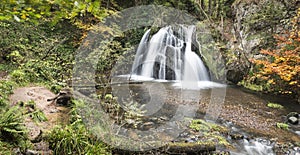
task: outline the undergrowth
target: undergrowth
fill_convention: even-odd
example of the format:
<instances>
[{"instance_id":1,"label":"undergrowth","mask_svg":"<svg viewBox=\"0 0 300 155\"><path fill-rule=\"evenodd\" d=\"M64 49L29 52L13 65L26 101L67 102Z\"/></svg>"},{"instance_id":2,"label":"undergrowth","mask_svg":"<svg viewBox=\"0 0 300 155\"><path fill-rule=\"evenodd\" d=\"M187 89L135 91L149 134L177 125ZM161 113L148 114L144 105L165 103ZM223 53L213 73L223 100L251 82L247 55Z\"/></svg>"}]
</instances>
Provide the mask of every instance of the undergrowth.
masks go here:
<instances>
[{"instance_id":1,"label":"undergrowth","mask_svg":"<svg viewBox=\"0 0 300 155\"><path fill-rule=\"evenodd\" d=\"M71 115L70 124L65 126L66 127L59 126L55 127L47 136L47 140L50 144L50 148L54 151L54 154L111 154L108 147L102 142L90 133L89 132L86 128L80 116L77 112L77 105L73 103L73 107L71 111ZM75 103L77 103L76 100Z\"/></svg>"}]
</instances>

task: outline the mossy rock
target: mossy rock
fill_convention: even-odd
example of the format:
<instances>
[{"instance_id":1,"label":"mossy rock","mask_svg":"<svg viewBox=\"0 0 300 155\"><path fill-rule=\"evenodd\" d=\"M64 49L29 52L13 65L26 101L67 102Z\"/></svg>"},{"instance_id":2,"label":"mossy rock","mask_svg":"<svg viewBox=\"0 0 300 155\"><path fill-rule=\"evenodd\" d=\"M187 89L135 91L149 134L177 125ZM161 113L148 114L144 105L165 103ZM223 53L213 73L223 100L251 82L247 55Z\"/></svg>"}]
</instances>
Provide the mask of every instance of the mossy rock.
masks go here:
<instances>
[{"instance_id":1,"label":"mossy rock","mask_svg":"<svg viewBox=\"0 0 300 155\"><path fill-rule=\"evenodd\" d=\"M185 154L199 154L211 152L216 151L216 145L213 143L208 142L198 143L189 143L179 142L175 142L173 143L169 143L166 147L166 151L172 154L184 153Z\"/></svg>"},{"instance_id":2,"label":"mossy rock","mask_svg":"<svg viewBox=\"0 0 300 155\"><path fill-rule=\"evenodd\" d=\"M216 131L222 133L228 133L229 130L225 127L220 125L218 125L214 123L207 122L201 119L196 119L192 120L190 125L189 127L194 130L197 131L205 131L209 132Z\"/></svg>"}]
</instances>

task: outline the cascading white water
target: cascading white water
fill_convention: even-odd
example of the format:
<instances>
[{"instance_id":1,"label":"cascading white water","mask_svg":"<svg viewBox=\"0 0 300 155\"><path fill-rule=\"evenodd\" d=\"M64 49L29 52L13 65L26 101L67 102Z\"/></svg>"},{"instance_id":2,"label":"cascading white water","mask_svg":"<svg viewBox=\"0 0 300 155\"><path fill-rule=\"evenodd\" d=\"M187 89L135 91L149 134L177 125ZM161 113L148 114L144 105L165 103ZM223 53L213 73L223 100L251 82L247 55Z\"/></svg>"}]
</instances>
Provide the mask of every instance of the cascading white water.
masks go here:
<instances>
[{"instance_id":1,"label":"cascading white water","mask_svg":"<svg viewBox=\"0 0 300 155\"><path fill-rule=\"evenodd\" d=\"M275 155L274 151L273 150L273 144L269 141L261 139L257 139L251 140L250 141L245 139L243 139L243 142L239 145L242 145L241 149L238 151L231 151L231 153L229 154L236 155Z\"/></svg>"},{"instance_id":2,"label":"cascading white water","mask_svg":"<svg viewBox=\"0 0 300 155\"><path fill-rule=\"evenodd\" d=\"M145 33L138 47L134 62L132 68L132 75L137 75L142 76L147 78L151 78L163 80L172 80L185 81L185 85L192 82L205 81L209 81L209 76L204 64L200 58L192 49L192 38L195 31L195 26L179 26L178 29L170 26L161 28L149 41L150 29Z\"/></svg>"}]
</instances>

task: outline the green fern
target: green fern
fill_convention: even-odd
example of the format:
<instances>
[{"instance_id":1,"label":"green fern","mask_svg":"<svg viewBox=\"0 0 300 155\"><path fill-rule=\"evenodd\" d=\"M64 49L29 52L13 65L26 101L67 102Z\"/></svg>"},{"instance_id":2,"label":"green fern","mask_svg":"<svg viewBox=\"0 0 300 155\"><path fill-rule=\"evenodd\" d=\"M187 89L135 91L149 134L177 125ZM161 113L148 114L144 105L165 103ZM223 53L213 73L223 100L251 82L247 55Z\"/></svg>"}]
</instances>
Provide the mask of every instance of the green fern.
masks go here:
<instances>
[{"instance_id":1,"label":"green fern","mask_svg":"<svg viewBox=\"0 0 300 155\"><path fill-rule=\"evenodd\" d=\"M17 106L13 106L15 107L10 107L8 110L1 113L0 114L0 137L5 139L8 137L12 139L10 140L14 140L16 141L20 138L24 138L26 134L26 129L23 123L23 117L21 112Z\"/></svg>"}]
</instances>

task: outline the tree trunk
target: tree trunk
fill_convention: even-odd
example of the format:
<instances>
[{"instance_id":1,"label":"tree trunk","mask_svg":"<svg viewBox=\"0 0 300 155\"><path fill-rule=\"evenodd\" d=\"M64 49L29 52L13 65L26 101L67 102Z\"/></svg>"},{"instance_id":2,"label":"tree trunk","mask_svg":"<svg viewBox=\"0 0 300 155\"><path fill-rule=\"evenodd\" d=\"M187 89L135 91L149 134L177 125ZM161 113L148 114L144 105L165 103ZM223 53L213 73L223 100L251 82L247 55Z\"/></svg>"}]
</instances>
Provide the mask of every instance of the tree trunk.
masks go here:
<instances>
[{"instance_id":1,"label":"tree trunk","mask_svg":"<svg viewBox=\"0 0 300 155\"><path fill-rule=\"evenodd\" d=\"M201 7L204 11L205 9L205 5L204 0L200 0Z\"/></svg>"}]
</instances>

